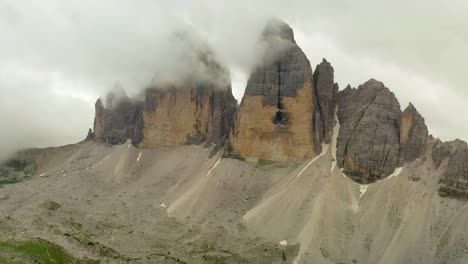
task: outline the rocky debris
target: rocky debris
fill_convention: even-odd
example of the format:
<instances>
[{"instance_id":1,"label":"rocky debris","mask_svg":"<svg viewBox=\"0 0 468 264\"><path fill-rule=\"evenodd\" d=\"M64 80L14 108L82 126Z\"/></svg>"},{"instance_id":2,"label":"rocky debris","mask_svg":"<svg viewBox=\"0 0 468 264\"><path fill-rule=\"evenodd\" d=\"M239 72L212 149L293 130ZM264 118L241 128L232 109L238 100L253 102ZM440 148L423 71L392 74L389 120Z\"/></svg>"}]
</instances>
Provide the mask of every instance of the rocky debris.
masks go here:
<instances>
[{"instance_id":1,"label":"rocky debris","mask_svg":"<svg viewBox=\"0 0 468 264\"><path fill-rule=\"evenodd\" d=\"M459 140L441 143L443 142L438 141L433 148L433 156L434 164L438 167L440 167L442 161L448 158L448 161L445 170L440 179L439 194L442 196L448 196L468 199L468 145L466 142Z\"/></svg>"},{"instance_id":2,"label":"rocky debris","mask_svg":"<svg viewBox=\"0 0 468 264\"><path fill-rule=\"evenodd\" d=\"M127 95L123 94L117 96L116 93L110 93L106 99L106 105L105 107L101 99L98 99L95 105L95 110L94 133L93 137L96 141L109 143L110 144L122 144L130 139L134 145L141 142L142 138L142 115L143 103L137 100L128 97Z\"/></svg>"},{"instance_id":3,"label":"rocky debris","mask_svg":"<svg viewBox=\"0 0 468 264\"><path fill-rule=\"evenodd\" d=\"M413 104L410 103L408 107L404 111L401 118L400 129L400 143L401 147L400 152L400 166L405 162L411 162L424 155L429 135L428 129L423 118L416 109Z\"/></svg>"},{"instance_id":4,"label":"rocky debris","mask_svg":"<svg viewBox=\"0 0 468 264\"><path fill-rule=\"evenodd\" d=\"M345 170L343 171L354 180L361 183L370 183L387 176L393 173L399 163L400 141L400 121L401 113L400 106L394 94L380 82L372 79L354 89L349 86L344 90L340 92L338 102L338 116L341 127L338 138L337 151L337 165Z\"/></svg>"},{"instance_id":5,"label":"rocky debris","mask_svg":"<svg viewBox=\"0 0 468 264\"><path fill-rule=\"evenodd\" d=\"M230 156L238 156L253 160L266 160L284 162L299 161L315 157L321 150L321 125L320 112L317 108L316 93L314 89L312 71L309 61L294 39L294 34L290 26L283 22L275 20L269 22L263 32L260 42L265 43L265 52L262 64L252 72L247 83L245 94L237 114L233 130L230 136L230 146L226 152Z\"/></svg>"},{"instance_id":6,"label":"rocky debris","mask_svg":"<svg viewBox=\"0 0 468 264\"><path fill-rule=\"evenodd\" d=\"M318 104L318 107L320 111L322 134L325 143L330 143L332 135L332 131L334 126L334 119L336 106L338 98L338 92L339 88L337 83L334 82L334 70L330 63L324 58L321 63L317 65L313 75L314 86L316 91L316 96Z\"/></svg>"}]
</instances>

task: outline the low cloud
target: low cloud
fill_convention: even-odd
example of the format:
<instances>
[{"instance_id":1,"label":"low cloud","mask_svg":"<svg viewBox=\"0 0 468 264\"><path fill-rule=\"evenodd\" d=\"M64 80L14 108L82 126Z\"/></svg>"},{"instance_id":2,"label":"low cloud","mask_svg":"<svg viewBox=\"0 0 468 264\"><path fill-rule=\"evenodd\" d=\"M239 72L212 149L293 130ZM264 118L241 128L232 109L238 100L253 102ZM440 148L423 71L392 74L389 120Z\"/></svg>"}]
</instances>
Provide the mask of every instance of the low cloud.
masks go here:
<instances>
[{"instance_id":1,"label":"low cloud","mask_svg":"<svg viewBox=\"0 0 468 264\"><path fill-rule=\"evenodd\" d=\"M462 0L446 1L349 1L316 1L294 0L285 5L283 1L275 0L245 1L184 0L164 1L152 0L130 1L92 0L72 1L50 0L39 1L3 0L0 4L0 30L2 37L0 44L0 118L2 124L1 153L27 146L61 145L81 140L92 125L95 99L105 94L117 83L131 95L137 93L163 72L189 71L193 68L200 69L197 65L185 64L174 58L180 48L170 43L168 36L180 30L189 30L210 47L218 60L230 70L234 93L238 100L242 96L248 74L259 58L258 38L267 20L272 17L281 18L294 27L297 41L315 66L325 56L335 68L335 75L341 87L349 83L356 86L372 77L382 81L397 94L403 106L412 100L425 118L432 132L443 139L468 138L468 118L464 113L464 103L468 100L466 67L468 39L467 35L468 19L465 15L468 3Z\"/></svg>"}]
</instances>

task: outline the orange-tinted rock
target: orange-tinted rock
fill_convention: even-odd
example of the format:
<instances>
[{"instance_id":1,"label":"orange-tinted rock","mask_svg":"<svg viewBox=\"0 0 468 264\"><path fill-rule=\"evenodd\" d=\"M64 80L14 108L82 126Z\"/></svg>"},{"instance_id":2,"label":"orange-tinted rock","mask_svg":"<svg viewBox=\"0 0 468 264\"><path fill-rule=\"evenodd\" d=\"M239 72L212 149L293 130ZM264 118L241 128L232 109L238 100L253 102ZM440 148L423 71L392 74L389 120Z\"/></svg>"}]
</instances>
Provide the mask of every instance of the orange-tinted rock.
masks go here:
<instances>
[{"instance_id":1,"label":"orange-tinted rock","mask_svg":"<svg viewBox=\"0 0 468 264\"><path fill-rule=\"evenodd\" d=\"M145 110L143 116L143 121L144 125L142 147L154 148L165 146L175 146L187 144L215 143L219 145L223 144L230 129L234 112L237 104L231 92L230 86L226 85L225 87L201 86L194 88L178 88L174 87L154 89L148 89L146 95Z\"/></svg>"},{"instance_id":2,"label":"orange-tinted rock","mask_svg":"<svg viewBox=\"0 0 468 264\"><path fill-rule=\"evenodd\" d=\"M266 42L268 46L275 47L272 52L267 51L264 60L264 64L256 68L249 78L244 96L236 117L234 127L230 136L230 148L226 151L228 155L244 157L249 160L264 160L284 162L300 161L312 158L321 151L320 114L317 105L313 83L312 71L309 61L303 52L295 42L292 29L284 22L274 21L267 25L262 40Z\"/></svg>"},{"instance_id":3,"label":"orange-tinted rock","mask_svg":"<svg viewBox=\"0 0 468 264\"><path fill-rule=\"evenodd\" d=\"M400 127L400 163L407 162L411 162L415 160L423 155L425 151L429 134L428 129L423 118L412 104L410 103L408 107L404 111L401 118Z\"/></svg>"}]
</instances>

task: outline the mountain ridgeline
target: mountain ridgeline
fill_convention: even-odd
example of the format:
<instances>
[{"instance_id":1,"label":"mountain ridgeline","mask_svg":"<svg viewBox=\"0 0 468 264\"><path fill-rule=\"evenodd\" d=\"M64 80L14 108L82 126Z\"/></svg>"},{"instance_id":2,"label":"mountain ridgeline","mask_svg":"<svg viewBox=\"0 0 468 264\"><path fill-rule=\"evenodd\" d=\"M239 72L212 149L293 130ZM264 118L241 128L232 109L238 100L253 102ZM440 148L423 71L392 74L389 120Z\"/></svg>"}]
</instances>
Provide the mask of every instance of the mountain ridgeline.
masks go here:
<instances>
[{"instance_id":1,"label":"mountain ridgeline","mask_svg":"<svg viewBox=\"0 0 468 264\"><path fill-rule=\"evenodd\" d=\"M441 169L439 195L468 199L468 145L462 141L443 142L430 136L424 119L412 104L402 110L396 97L383 83L372 79L356 88L348 86L340 91L334 80L334 70L330 63L325 59L312 70L311 63L296 42L292 28L283 22L273 21L268 23L259 39L267 48L261 63L252 72L248 80L244 96L239 106L232 94L228 70L218 62L211 51L204 51L199 57L214 79L195 80L187 78L179 82L150 85L145 91L143 100L110 94L105 101L99 99L95 105L96 114L93 131L88 135L88 139L111 144L122 144L129 141L138 148L157 148L196 144L215 145L214 151L223 150L225 158L235 158L252 162L265 161L283 163L301 162L315 158L323 152L325 147L336 147L335 164L349 177L356 182L363 184L373 183L391 175L399 168L414 162L433 162L433 171Z\"/></svg>"}]
</instances>

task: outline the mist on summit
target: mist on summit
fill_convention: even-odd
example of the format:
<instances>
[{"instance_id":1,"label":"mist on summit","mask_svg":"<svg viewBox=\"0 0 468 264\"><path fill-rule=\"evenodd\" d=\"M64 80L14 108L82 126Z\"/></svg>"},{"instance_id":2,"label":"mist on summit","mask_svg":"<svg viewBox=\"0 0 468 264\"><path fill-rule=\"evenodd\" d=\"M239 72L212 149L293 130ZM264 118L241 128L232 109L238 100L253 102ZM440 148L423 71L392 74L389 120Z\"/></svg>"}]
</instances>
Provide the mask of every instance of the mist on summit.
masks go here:
<instances>
[{"instance_id":1,"label":"mist on summit","mask_svg":"<svg viewBox=\"0 0 468 264\"><path fill-rule=\"evenodd\" d=\"M257 42L266 20L275 16L289 22L296 31L296 38L314 66L325 56L341 72L335 77L342 88L349 83L356 87L371 76L383 81L392 88L404 104L411 101L424 113L433 133L445 139L466 138L468 121L463 113L463 102L467 100L465 91L466 75L463 71L468 54L464 51L468 41L463 37L468 24L462 11L467 8L464 1L451 2L393 1L382 6L371 1L361 1L357 3L326 3L315 1L292 1L286 6L280 1L262 1L254 3L248 1L224 2L206 0L194 2L190 1L122 1L117 4L113 1L81 1L74 4L56 0L32 2L6 0L0 3L0 27L4 40L0 45L0 121L9 125L3 127L0 142L3 154L22 147L60 145L81 140L83 127L90 127L93 111L90 104L113 88L117 82L131 95L139 92L158 74L170 79L172 74L165 74L158 69L183 72L193 66L203 73L203 67L171 59L182 49L178 60L194 56L186 51L181 43L174 45L169 36L179 31L195 32L196 37L209 44L219 60L231 73L234 94L240 102L250 72L262 56ZM443 14L450 14L451 20L437 19ZM393 11L392 19L384 14ZM425 6L423 15L420 11L420 6Z\"/></svg>"}]
</instances>

